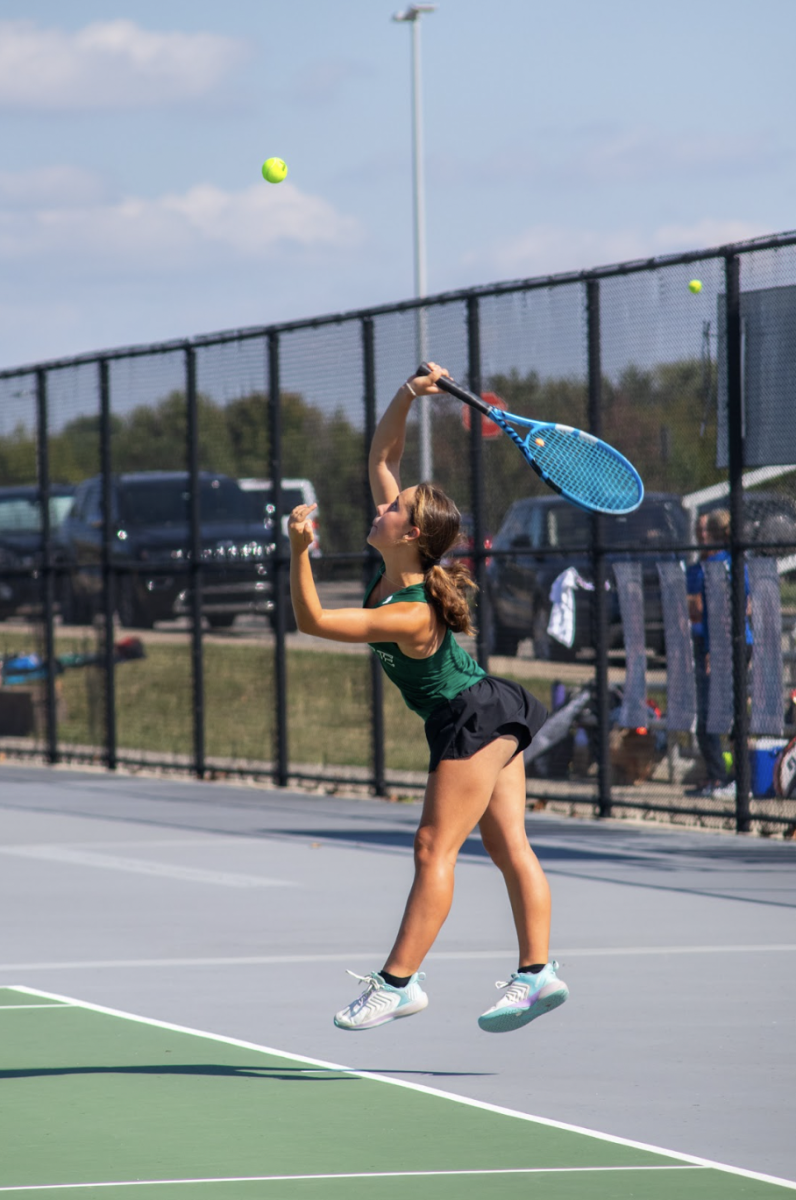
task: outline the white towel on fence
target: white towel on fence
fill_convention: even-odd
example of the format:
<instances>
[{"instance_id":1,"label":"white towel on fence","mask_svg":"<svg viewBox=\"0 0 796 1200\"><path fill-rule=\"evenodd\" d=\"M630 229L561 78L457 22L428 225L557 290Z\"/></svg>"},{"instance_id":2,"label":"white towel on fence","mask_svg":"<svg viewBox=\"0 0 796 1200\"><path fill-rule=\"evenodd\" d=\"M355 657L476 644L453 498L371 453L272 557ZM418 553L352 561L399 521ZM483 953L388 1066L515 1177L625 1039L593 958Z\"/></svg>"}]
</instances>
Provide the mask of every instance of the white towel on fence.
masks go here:
<instances>
[{"instance_id":1,"label":"white towel on fence","mask_svg":"<svg viewBox=\"0 0 796 1200\"><path fill-rule=\"evenodd\" d=\"M575 640L575 589L579 587L589 590L594 590L594 585L581 577L575 568L569 566L556 578L551 586L549 597L552 603L547 629L547 633L557 641L568 648L572 648Z\"/></svg>"}]
</instances>

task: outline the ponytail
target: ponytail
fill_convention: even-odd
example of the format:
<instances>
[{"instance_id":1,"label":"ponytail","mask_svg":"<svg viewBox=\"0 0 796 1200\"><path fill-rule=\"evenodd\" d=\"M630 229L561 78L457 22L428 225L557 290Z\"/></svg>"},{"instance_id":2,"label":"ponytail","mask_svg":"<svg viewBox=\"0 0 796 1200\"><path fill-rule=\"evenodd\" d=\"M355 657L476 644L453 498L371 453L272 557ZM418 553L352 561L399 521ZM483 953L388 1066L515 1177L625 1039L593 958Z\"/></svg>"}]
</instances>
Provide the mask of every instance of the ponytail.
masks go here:
<instances>
[{"instance_id":1,"label":"ponytail","mask_svg":"<svg viewBox=\"0 0 796 1200\"><path fill-rule=\"evenodd\" d=\"M440 560L455 546L459 538L461 516L456 506L440 488L431 483L421 483L416 489L408 519L420 530L418 545L426 590L431 604L441 621L455 632L472 635L476 632L472 622L467 593L476 590L476 585L466 567L456 559L443 567Z\"/></svg>"},{"instance_id":2,"label":"ponytail","mask_svg":"<svg viewBox=\"0 0 796 1200\"><path fill-rule=\"evenodd\" d=\"M446 626L458 633L463 633L471 636L475 634L467 594L468 590L475 591L477 587L466 567L457 560L445 567L436 562L426 569L424 580L427 594L436 613Z\"/></svg>"}]
</instances>

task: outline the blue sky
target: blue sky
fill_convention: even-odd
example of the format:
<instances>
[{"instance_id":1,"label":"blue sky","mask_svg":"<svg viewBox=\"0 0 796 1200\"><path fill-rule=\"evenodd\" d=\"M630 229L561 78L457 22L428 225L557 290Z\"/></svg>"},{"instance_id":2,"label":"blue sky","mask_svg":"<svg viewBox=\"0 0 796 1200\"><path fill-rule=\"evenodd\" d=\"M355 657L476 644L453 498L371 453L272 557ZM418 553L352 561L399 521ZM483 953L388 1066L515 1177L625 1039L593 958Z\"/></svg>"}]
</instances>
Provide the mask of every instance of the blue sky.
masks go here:
<instances>
[{"instance_id":1,"label":"blue sky","mask_svg":"<svg viewBox=\"0 0 796 1200\"><path fill-rule=\"evenodd\" d=\"M232 0L228 4L28 0L0 8L0 366L116 346L304 317L399 300L413 295L409 26L390 21L401 0ZM429 292L708 246L796 227L792 62L796 20L794 0L669 0L668 4L583 0L444 0L422 23ZM259 167L270 154L287 159L289 180L276 187L263 183Z\"/></svg>"}]
</instances>

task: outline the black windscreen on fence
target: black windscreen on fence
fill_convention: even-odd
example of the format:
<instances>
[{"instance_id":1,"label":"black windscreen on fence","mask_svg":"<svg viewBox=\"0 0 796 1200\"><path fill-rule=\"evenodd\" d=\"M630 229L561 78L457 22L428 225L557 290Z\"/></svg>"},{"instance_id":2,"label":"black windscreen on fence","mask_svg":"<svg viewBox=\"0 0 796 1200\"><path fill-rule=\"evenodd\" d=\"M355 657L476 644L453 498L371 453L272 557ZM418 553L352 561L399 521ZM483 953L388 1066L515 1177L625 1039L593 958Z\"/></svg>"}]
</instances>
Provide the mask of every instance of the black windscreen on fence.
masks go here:
<instances>
[{"instance_id":1,"label":"black windscreen on fence","mask_svg":"<svg viewBox=\"0 0 796 1200\"><path fill-rule=\"evenodd\" d=\"M637 466L646 487L641 507L625 517L592 517L547 489L500 430L446 394L413 404L401 469L403 487L429 476L448 492L462 512L461 540L452 553L467 563L479 587L473 606L476 634L461 643L495 673L521 681L552 713L543 738L526 756L528 796L537 805L596 812L663 813L748 829L796 828L796 803L775 771L777 756L796 731L796 419L793 414L796 237L789 235L687 255L474 289L376 309L0 371L0 748L7 753L265 778L361 786L382 794L422 788L428 755L421 724L383 677L368 647L313 639L296 631L289 590L288 514L297 504L314 504L311 562L322 606L358 608L381 559L366 541L375 512L367 474L368 444L395 391L423 359L442 363L460 383L513 413L582 428L610 441Z\"/></svg>"}]
</instances>

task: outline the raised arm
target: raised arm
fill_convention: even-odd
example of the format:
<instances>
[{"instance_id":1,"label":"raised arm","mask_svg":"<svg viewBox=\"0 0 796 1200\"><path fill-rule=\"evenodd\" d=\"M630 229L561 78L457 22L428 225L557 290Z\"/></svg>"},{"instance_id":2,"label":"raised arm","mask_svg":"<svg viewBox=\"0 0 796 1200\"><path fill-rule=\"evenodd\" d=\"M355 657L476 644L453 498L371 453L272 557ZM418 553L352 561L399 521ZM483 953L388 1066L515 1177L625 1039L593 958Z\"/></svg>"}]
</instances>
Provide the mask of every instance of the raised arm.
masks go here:
<instances>
[{"instance_id":1,"label":"raised arm","mask_svg":"<svg viewBox=\"0 0 796 1200\"><path fill-rule=\"evenodd\" d=\"M368 465L370 485L375 504L390 504L401 491L400 474L400 464L404 449L406 421L414 398L421 395L439 394L441 390L435 384L440 375L449 373L431 362L432 371L430 375L413 377L400 387L384 413L376 429L370 449Z\"/></svg>"},{"instance_id":2,"label":"raised arm","mask_svg":"<svg viewBox=\"0 0 796 1200\"><path fill-rule=\"evenodd\" d=\"M324 609L318 596L308 550L314 535L310 518L314 505L296 507L290 515L288 529L291 547L290 581L292 601L298 629L318 637L337 641L358 643L388 641L420 646L426 645L435 630L435 618L429 604L417 602L398 602L373 609Z\"/></svg>"}]
</instances>

